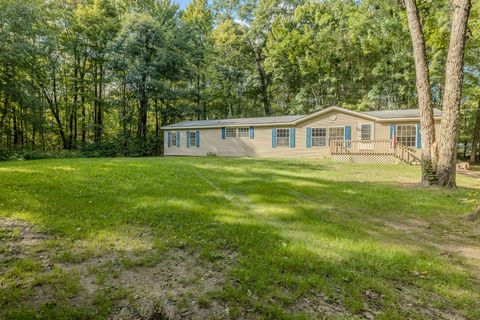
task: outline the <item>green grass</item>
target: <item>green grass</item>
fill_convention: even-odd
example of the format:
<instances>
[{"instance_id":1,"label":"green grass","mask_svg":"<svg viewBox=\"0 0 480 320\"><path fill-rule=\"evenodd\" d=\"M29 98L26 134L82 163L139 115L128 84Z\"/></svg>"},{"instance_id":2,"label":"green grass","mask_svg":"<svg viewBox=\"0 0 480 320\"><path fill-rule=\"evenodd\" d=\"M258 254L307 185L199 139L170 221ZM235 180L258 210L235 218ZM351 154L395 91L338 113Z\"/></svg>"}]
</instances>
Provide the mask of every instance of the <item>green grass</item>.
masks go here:
<instances>
[{"instance_id":1,"label":"green grass","mask_svg":"<svg viewBox=\"0 0 480 320\"><path fill-rule=\"evenodd\" d=\"M322 316L330 318L362 318L369 313L380 319L463 317L473 319L480 318L479 264L475 258L462 256L456 248L475 247L479 242L478 225L462 218L473 211L480 187L480 181L460 176L458 191L418 187L419 168L401 165L360 165L335 163L324 160L272 160L205 158L145 158L141 159L66 159L0 163L0 216L28 221L49 235L34 252L15 259L0 244L0 318L22 319L36 316L42 318L106 318L115 308L115 303L132 297L135 293L119 285L113 288L107 284L110 278L120 277L125 270L148 270L175 253L196 258L199 266L213 270L221 283L208 292L197 292L192 284L176 307L188 309L191 299L197 299L200 308L207 309L216 304L228 307L230 318L306 318ZM87 293L78 270L94 276L97 284L95 294ZM114 257L104 265L80 269L73 268L104 257ZM18 231L0 230L0 240L19 238ZM45 269L39 256L45 251L54 267ZM38 299L40 289L47 292L47 298ZM192 283L202 283L198 275L192 275Z\"/></svg>"}]
</instances>

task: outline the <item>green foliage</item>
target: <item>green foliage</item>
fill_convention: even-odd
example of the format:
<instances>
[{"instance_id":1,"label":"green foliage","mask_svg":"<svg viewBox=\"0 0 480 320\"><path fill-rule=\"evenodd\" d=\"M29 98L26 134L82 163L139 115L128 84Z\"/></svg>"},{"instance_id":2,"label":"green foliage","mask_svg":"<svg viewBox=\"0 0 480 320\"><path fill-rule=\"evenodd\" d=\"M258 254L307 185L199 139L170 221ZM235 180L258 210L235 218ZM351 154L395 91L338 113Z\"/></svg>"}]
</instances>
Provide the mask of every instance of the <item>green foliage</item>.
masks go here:
<instances>
[{"instance_id":1,"label":"green foliage","mask_svg":"<svg viewBox=\"0 0 480 320\"><path fill-rule=\"evenodd\" d=\"M220 1L194 0L183 10L168 0L157 1L151 0L10 1L2 0L0 7L0 149L28 149L44 151L98 149L98 154L143 155L162 154L163 139L160 127L180 120L304 113L335 104L357 110L412 108L416 106L415 77L410 38L404 11L397 1L363 0L293 1L263 0L224 0ZM422 1L419 6L427 44L434 101L438 108L441 99L449 29L450 8L447 1ZM463 101L464 118L461 125L461 139L471 139L473 123L470 116L479 99L479 0L474 0L466 49L465 86ZM117 145L111 153L103 152L111 143Z\"/></svg>"}]
</instances>

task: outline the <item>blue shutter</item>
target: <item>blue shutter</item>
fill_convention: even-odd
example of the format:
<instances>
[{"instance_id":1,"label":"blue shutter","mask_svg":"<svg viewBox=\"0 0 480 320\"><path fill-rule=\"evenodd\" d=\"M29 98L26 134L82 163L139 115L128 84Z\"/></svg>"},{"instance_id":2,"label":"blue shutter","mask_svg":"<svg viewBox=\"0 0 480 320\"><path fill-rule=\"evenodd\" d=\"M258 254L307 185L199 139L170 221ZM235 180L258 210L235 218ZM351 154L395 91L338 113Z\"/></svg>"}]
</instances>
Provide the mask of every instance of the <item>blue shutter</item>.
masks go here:
<instances>
[{"instance_id":1,"label":"blue shutter","mask_svg":"<svg viewBox=\"0 0 480 320\"><path fill-rule=\"evenodd\" d=\"M312 129L308 127L307 129L306 127L306 146L307 148L311 148L311 142L312 138L311 133L312 135Z\"/></svg>"},{"instance_id":2,"label":"blue shutter","mask_svg":"<svg viewBox=\"0 0 480 320\"><path fill-rule=\"evenodd\" d=\"M345 126L345 130L344 135L345 133L345 138L346 144L344 145L348 148L351 148L351 142L350 144L351 138L351 126Z\"/></svg>"},{"instance_id":3,"label":"blue shutter","mask_svg":"<svg viewBox=\"0 0 480 320\"><path fill-rule=\"evenodd\" d=\"M276 148L276 128L272 128L272 148Z\"/></svg>"},{"instance_id":4,"label":"blue shutter","mask_svg":"<svg viewBox=\"0 0 480 320\"><path fill-rule=\"evenodd\" d=\"M416 146L417 148L421 148L421 128L420 124L418 124L416 125L417 129Z\"/></svg>"},{"instance_id":5,"label":"blue shutter","mask_svg":"<svg viewBox=\"0 0 480 320\"><path fill-rule=\"evenodd\" d=\"M295 128L290 128L290 148L295 148Z\"/></svg>"},{"instance_id":6,"label":"blue shutter","mask_svg":"<svg viewBox=\"0 0 480 320\"><path fill-rule=\"evenodd\" d=\"M190 137L189 130L186 130L186 146L187 148L190 147Z\"/></svg>"},{"instance_id":7,"label":"blue shutter","mask_svg":"<svg viewBox=\"0 0 480 320\"><path fill-rule=\"evenodd\" d=\"M196 133L196 147L199 148L200 146L200 131L197 130Z\"/></svg>"},{"instance_id":8,"label":"blue shutter","mask_svg":"<svg viewBox=\"0 0 480 320\"><path fill-rule=\"evenodd\" d=\"M168 147L171 147L171 133L169 130L168 135Z\"/></svg>"},{"instance_id":9,"label":"blue shutter","mask_svg":"<svg viewBox=\"0 0 480 320\"><path fill-rule=\"evenodd\" d=\"M252 127L254 126L250 127L249 131L250 139L254 139L254 127Z\"/></svg>"},{"instance_id":10,"label":"blue shutter","mask_svg":"<svg viewBox=\"0 0 480 320\"><path fill-rule=\"evenodd\" d=\"M221 135L222 139L225 139L226 137L226 129L227 128L223 127L221 129Z\"/></svg>"},{"instance_id":11,"label":"blue shutter","mask_svg":"<svg viewBox=\"0 0 480 320\"><path fill-rule=\"evenodd\" d=\"M390 141L394 140L393 139L396 135L396 129L395 124L391 124L390 127Z\"/></svg>"},{"instance_id":12,"label":"blue shutter","mask_svg":"<svg viewBox=\"0 0 480 320\"><path fill-rule=\"evenodd\" d=\"M351 139L351 126L345 126L345 139L346 141L350 141Z\"/></svg>"},{"instance_id":13,"label":"blue shutter","mask_svg":"<svg viewBox=\"0 0 480 320\"><path fill-rule=\"evenodd\" d=\"M176 146L179 147L180 147L180 138L181 134L180 136L180 131L177 131L176 134Z\"/></svg>"}]
</instances>

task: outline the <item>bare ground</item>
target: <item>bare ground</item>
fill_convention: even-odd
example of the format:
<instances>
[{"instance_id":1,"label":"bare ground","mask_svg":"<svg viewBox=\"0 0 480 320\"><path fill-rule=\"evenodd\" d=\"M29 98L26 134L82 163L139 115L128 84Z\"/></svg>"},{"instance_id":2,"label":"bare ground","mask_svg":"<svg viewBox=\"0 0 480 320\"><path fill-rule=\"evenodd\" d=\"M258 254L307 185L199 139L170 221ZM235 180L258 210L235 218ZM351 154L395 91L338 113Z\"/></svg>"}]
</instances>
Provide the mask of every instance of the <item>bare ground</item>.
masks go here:
<instances>
[{"instance_id":1,"label":"bare ground","mask_svg":"<svg viewBox=\"0 0 480 320\"><path fill-rule=\"evenodd\" d=\"M236 264L236 256L230 252L224 252L221 259L211 263L200 258L198 252L189 252L180 248L173 248L164 252L160 259L146 265L142 263L125 266L123 259L135 261L135 257L143 255L127 245L121 245L110 251L95 254L72 262L58 261L59 248L48 244L57 240L48 234L37 229L30 223L0 217L0 280L5 271L4 265L9 261L25 258L33 259L41 263L44 275L56 269L80 281L81 290L75 295L70 297L70 304L88 309L94 304L94 297L106 289L126 292L117 300L113 301L113 308L107 319L200 319L215 318L222 319L231 317L229 306L213 296L224 288L227 271ZM404 235L406 241L417 242L435 247L441 255L463 259L469 270L474 272L476 280L480 283L480 248L475 241L480 235L479 222L459 222L459 227L453 231L443 232L429 222L417 219L411 219L400 221L374 221ZM302 312L314 318L322 314L324 318L341 317L349 314L353 318L373 319L377 317L376 305L383 304L383 297L375 292L369 291L363 292L367 302L361 315L352 315L344 307L342 301L334 301L318 292L312 291L309 295L302 297L293 305L288 308L293 312ZM31 284L33 289L28 301L21 302L37 308L56 299L53 293L55 289L48 284L37 285ZM422 305L422 312L426 318L439 319L462 319L462 316L448 311ZM415 288L399 287L405 309L416 309ZM236 318L255 318L251 310L237 310ZM81 241L75 241L73 251L82 252L86 249ZM148 234L142 233L145 244L152 242ZM472 238L461 237L467 227ZM147 245L142 247L146 255L152 248ZM419 272L418 277L426 276Z\"/></svg>"},{"instance_id":2,"label":"bare ground","mask_svg":"<svg viewBox=\"0 0 480 320\"><path fill-rule=\"evenodd\" d=\"M41 262L44 275L55 269L80 280L81 289L77 295L70 297L70 302L74 305L87 308L93 303L93 297L104 289L121 290L127 294L114 303L113 311L107 319L187 319L228 318L229 308L217 300L207 298L209 294L222 290L226 270L235 263L235 255L225 252L221 263L210 263L200 259L199 254L176 248L165 252L161 260L147 266L137 265L126 267L120 262L126 258L125 251L121 252L114 251L88 258L80 262L58 262L55 257L58 253L55 248L49 248L48 241L55 240L47 234L40 231L29 223L0 217L1 248L0 253L0 279L7 270L4 266L10 261L26 258ZM27 301L21 302L38 309L43 304L56 300L51 293L55 290L48 285L36 285L32 283L32 294ZM76 241L76 249L81 250L82 244Z\"/></svg>"}]
</instances>

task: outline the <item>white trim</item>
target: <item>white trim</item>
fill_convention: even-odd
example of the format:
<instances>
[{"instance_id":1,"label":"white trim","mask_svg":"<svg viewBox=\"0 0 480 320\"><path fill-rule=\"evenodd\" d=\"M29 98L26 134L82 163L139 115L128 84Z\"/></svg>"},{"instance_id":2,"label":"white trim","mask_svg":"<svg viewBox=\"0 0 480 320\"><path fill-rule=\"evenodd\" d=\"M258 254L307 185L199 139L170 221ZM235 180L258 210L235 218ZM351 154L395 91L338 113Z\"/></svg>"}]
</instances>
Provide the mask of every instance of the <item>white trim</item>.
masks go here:
<instances>
[{"instance_id":1,"label":"white trim","mask_svg":"<svg viewBox=\"0 0 480 320\"><path fill-rule=\"evenodd\" d=\"M328 126L324 126L322 127L310 127L311 131L310 138L310 147L313 148L323 148L328 147ZM325 129L325 137L324 135L325 140L325 144L322 146L313 145L313 130L316 129Z\"/></svg>"},{"instance_id":2,"label":"white trim","mask_svg":"<svg viewBox=\"0 0 480 320\"><path fill-rule=\"evenodd\" d=\"M359 117L374 120L380 119L379 118L364 114L359 112L346 109L335 106L333 106L325 109L314 112L299 119L293 122L296 124L321 115L327 113L331 111L336 111L352 115Z\"/></svg>"},{"instance_id":3,"label":"white trim","mask_svg":"<svg viewBox=\"0 0 480 320\"><path fill-rule=\"evenodd\" d=\"M328 126L327 129L327 136L328 146L329 144L330 136L329 129L332 128L342 128L344 129L343 140L345 140L345 127L347 126Z\"/></svg>"},{"instance_id":4,"label":"white trim","mask_svg":"<svg viewBox=\"0 0 480 320\"><path fill-rule=\"evenodd\" d=\"M370 125L372 130L371 131L371 139L369 140L374 140L375 138L375 127L374 122L360 122L362 123L358 123L357 129L358 135L358 140L362 140L362 136L361 138L362 133L361 129L362 125Z\"/></svg>"},{"instance_id":5,"label":"white trim","mask_svg":"<svg viewBox=\"0 0 480 320\"><path fill-rule=\"evenodd\" d=\"M225 138L228 139L237 138L238 136L237 128L231 127L226 127L225 130ZM232 128L234 132L234 136L229 136L229 128L231 132L232 130Z\"/></svg>"},{"instance_id":6,"label":"white trim","mask_svg":"<svg viewBox=\"0 0 480 320\"><path fill-rule=\"evenodd\" d=\"M243 139L245 138L249 138L250 136L250 127L244 126L236 128L236 134L237 138ZM240 136L240 130L238 129L246 129L246 135L242 136Z\"/></svg>"},{"instance_id":7,"label":"white trim","mask_svg":"<svg viewBox=\"0 0 480 320\"><path fill-rule=\"evenodd\" d=\"M175 131L169 130L170 134L170 147L177 147L177 132ZM175 144L174 142L175 139Z\"/></svg>"},{"instance_id":8,"label":"white trim","mask_svg":"<svg viewBox=\"0 0 480 320\"><path fill-rule=\"evenodd\" d=\"M419 124L413 124L410 123L406 124L395 124L395 139L397 144L398 142L398 137L399 139L398 132L398 126L412 126L415 128L414 131L414 146L406 146L409 148L416 148L417 144L417 125Z\"/></svg>"},{"instance_id":9,"label":"white trim","mask_svg":"<svg viewBox=\"0 0 480 320\"><path fill-rule=\"evenodd\" d=\"M290 146L290 128L285 128L281 127L283 128L274 128L276 129L276 133L275 138L276 148L289 148ZM288 145L286 146L279 146L278 143L278 130L287 130L288 136Z\"/></svg>"}]
</instances>

